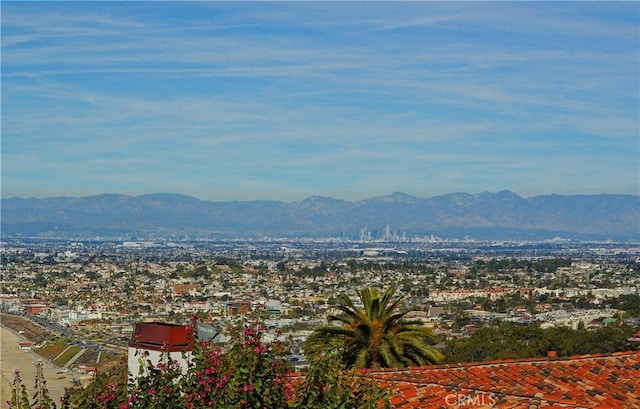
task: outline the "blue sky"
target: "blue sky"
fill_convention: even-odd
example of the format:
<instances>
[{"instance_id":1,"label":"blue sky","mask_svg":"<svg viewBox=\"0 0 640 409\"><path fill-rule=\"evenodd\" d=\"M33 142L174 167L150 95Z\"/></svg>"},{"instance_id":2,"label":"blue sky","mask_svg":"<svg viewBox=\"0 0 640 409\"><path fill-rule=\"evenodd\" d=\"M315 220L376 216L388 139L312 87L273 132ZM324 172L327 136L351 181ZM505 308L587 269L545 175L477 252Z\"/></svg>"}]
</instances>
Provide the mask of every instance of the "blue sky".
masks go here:
<instances>
[{"instance_id":1,"label":"blue sky","mask_svg":"<svg viewBox=\"0 0 640 409\"><path fill-rule=\"evenodd\" d=\"M433 2L258 2L2 2L2 197L83 196L104 193L139 194L161 192L183 193L214 201L268 199L292 201L319 194L353 201L400 191L423 197L455 192L474 193L509 189L525 197L551 193L568 194L621 193L640 194L640 2L497 2L493 3Z\"/></svg>"}]
</instances>

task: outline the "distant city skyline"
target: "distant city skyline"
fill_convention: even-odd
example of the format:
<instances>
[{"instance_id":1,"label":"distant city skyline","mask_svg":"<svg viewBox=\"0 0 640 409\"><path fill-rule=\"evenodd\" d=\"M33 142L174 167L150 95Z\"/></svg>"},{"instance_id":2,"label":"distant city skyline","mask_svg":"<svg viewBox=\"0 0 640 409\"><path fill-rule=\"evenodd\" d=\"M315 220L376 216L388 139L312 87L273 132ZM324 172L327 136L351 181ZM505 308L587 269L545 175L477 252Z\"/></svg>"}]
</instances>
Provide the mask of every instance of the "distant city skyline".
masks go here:
<instances>
[{"instance_id":1,"label":"distant city skyline","mask_svg":"<svg viewBox=\"0 0 640 409\"><path fill-rule=\"evenodd\" d=\"M162 192L181 193L213 201L270 199L292 201L318 194L353 201L400 191L422 198L448 193L510 190L524 197L548 194L640 193L640 3L632 2L23 2L2 1L1 102L1 197L89 196L108 192L135 195Z\"/></svg>"}]
</instances>

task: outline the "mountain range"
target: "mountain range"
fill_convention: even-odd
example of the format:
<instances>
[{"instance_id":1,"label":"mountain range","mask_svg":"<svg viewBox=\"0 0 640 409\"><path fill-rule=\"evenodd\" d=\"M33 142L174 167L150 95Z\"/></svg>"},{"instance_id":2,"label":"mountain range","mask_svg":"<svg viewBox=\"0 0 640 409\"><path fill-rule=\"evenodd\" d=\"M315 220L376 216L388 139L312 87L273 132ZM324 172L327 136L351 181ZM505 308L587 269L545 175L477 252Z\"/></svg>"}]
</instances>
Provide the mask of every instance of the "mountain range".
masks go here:
<instances>
[{"instance_id":1,"label":"mountain range","mask_svg":"<svg viewBox=\"0 0 640 409\"><path fill-rule=\"evenodd\" d=\"M329 197L315 196L296 202L270 201L208 201L185 195L161 193L136 196L108 194L76 198L66 197L44 198L7 198L1 200L1 234L2 238L37 237L125 239L138 238L208 238L213 239L275 237L335 237L356 238L369 231L373 238L386 236L407 237L433 235L449 238L502 239L546 239L550 238L640 240L640 196L619 194L581 195L546 195L524 198L508 190L495 193L485 192L477 194L457 193L421 198L398 192L389 195L357 201L346 201Z\"/></svg>"}]
</instances>

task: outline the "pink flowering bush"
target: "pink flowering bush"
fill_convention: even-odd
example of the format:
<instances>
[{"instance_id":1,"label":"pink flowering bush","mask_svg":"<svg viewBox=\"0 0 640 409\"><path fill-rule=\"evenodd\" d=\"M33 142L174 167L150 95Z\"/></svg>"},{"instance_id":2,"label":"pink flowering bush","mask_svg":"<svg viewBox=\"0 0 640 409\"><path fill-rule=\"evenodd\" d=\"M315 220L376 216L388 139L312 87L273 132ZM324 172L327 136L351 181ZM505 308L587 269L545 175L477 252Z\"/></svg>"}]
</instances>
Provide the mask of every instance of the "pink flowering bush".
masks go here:
<instances>
[{"instance_id":1,"label":"pink flowering bush","mask_svg":"<svg viewBox=\"0 0 640 409\"><path fill-rule=\"evenodd\" d=\"M128 378L126 370L123 365L104 372L99 372L95 374L91 382L84 388L68 388L60 403L62 409L72 408L95 409L122 409L122 403L126 402L128 394L127 385Z\"/></svg>"},{"instance_id":2,"label":"pink flowering bush","mask_svg":"<svg viewBox=\"0 0 640 409\"><path fill-rule=\"evenodd\" d=\"M16 369L14 372L14 380L12 386L12 394L11 399L6 402L10 408L15 409L30 409L31 405L27 391L26 387L23 383L20 375L20 371Z\"/></svg>"},{"instance_id":3,"label":"pink flowering bush","mask_svg":"<svg viewBox=\"0 0 640 409\"><path fill-rule=\"evenodd\" d=\"M259 325L257 328L246 328L241 332L235 332L230 349L224 351L206 342L197 343L193 352L192 367L179 382L183 397L183 408L239 408L287 408L287 386L284 381L287 367L282 357L288 352L284 345L280 343L265 344L261 340L264 329Z\"/></svg>"}]
</instances>

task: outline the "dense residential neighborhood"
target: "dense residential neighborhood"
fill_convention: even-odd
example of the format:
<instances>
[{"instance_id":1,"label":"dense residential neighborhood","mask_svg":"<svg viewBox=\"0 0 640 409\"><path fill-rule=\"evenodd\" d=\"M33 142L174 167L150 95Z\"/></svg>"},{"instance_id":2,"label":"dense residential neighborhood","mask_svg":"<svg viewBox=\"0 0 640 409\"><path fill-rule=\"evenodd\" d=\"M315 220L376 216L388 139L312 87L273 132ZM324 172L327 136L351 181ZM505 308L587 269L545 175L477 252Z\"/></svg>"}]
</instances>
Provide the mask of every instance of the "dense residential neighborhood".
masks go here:
<instances>
[{"instance_id":1,"label":"dense residential neighborhood","mask_svg":"<svg viewBox=\"0 0 640 409\"><path fill-rule=\"evenodd\" d=\"M191 314L197 314L221 330L233 321L263 322L302 340L314 327L323 323L337 296L343 292L355 297L354 290L363 286L394 287L409 306L417 307L413 314L444 338L467 335L479 326L498 320L518 322L539 322L542 327L559 326L598 328L617 318L631 318L619 309L624 297L638 297L640 277L635 246L568 246L569 256L558 256L558 245L546 251L544 245L530 247L529 253L540 255L525 258L503 245L503 254L477 255L477 247L470 243L424 243L419 246L333 244L313 246L309 243L244 243L219 245L188 244L152 245L141 243L94 243L85 245L78 242L31 243L5 242L2 251L2 308L5 313L22 314L50 323L52 331L83 340L125 345L137 321L185 322Z\"/></svg>"}]
</instances>

